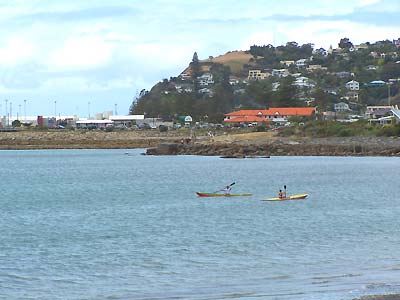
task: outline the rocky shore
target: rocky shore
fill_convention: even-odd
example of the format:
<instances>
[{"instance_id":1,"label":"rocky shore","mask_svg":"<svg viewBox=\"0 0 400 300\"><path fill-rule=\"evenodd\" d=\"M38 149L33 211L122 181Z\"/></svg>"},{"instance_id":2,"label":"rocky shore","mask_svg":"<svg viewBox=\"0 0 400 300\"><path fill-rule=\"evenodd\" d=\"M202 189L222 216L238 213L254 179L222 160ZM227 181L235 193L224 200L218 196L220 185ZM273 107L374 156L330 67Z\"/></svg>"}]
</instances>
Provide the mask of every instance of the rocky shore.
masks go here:
<instances>
[{"instance_id":1,"label":"rocky shore","mask_svg":"<svg viewBox=\"0 0 400 300\"><path fill-rule=\"evenodd\" d=\"M147 155L211 155L231 158L258 157L266 157L279 155L302 156L400 156L400 138L378 137L352 137L340 138L336 137L324 138L277 137L274 132L233 132L221 131L211 137L207 132L198 132L194 135L190 131L181 130L165 132L160 132L155 130L139 131L116 131L112 132L98 131L72 131L54 130L52 131L34 131L0 132L0 150L57 149L122 149L147 148Z\"/></svg>"},{"instance_id":2,"label":"rocky shore","mask_svg":"<svg viewBox=\"0 0 400 300\"><path fill-rule=\"evenodd\" d=\"M152 155L217 155L226 158L240 158L251 157L290 156L400 156L400 138L392 138L362 137L335 138L279 138L261 139L257 140L251 139L227 142L229 141L202 142L186 144L170 143L160 143L155 147L147 149L147 154Z\"/></svg>"}]
</instances>

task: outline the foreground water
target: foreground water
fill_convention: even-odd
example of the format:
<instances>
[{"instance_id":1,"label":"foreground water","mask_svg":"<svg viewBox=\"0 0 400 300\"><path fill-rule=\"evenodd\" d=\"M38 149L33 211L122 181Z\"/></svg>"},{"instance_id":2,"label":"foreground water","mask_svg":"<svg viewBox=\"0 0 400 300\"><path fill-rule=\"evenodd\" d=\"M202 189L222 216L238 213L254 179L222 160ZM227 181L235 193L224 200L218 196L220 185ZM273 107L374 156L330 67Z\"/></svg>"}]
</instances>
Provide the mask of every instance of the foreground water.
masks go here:
<instances>
[{"instance_id":1,"label":"foreground water","mask_svg":"<svg viewBox=\"0 0 400 300\"><path fill-rule=\"evenodd\" d=\"M350 299L369 294L400 293L400 214L399 158L367 157L273 157L269 159L221 159L217 157L177 156L150 157L140 155L141 150L129 150L129 155L120 150L60 150L56 151L0 151L1 207L0 216L0 299L231 299ZM211 192L235 181L233 192L253 192L254 197L197 199L195 191ZM283 184L287 185L289 194L310 193L309 199L300 201L262 202L257 200L274 195Z\"/></svg>"}]
</instances>

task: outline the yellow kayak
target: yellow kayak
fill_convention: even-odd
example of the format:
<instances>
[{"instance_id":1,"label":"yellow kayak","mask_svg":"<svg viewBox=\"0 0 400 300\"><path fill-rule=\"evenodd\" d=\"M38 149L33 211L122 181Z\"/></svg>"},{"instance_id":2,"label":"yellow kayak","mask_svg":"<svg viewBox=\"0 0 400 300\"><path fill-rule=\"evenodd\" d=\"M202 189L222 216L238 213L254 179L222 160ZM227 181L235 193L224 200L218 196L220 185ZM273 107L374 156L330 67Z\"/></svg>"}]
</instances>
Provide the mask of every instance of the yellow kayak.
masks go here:
<instances>
[{"instance_id":1,"label":"yellow kayak","mask_svg":"<svg viewBox=\"0 0 400 300\"><path fill-rule=\"evenodd\" d=\"M279 197L272 198L268 198L260 200L262 201L278 201L293 200L297 200L304 199L309 195L307 194L297 194L299 195L294 195L283 198L277 198Z\"/></svg>"}]
</instances>

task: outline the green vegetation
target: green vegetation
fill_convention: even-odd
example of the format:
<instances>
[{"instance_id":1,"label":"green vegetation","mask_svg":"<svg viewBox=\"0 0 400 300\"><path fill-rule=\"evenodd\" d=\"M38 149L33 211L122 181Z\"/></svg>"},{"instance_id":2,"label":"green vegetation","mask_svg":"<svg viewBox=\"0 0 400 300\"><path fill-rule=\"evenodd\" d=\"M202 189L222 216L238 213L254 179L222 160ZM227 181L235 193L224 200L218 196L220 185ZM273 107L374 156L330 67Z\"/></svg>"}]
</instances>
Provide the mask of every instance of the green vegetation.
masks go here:
<instances>
[{"instance_id":1,"label":"green vegetation","mask_svg":"<svg viewBox=\"0 0 400 300\"><path fill-rule=\"evenodd\" d=\"M392 41L381 41L359 45L355 45L347 38L342 38L338 43L339 48L328 51L322 48L316 50L311 43L302 45L292 42L276 47L271 45L253 46L246 53L232 52L226 54L226 58L220 57L200 60L195 52L185 77L172 77L156 84L150 91L142 90L131 105L130 114L146 114L146 116L175 118L181 115L190 115L196 120L205 120L218 123L222 122L224 114L239 109L263 109L267 107L309 106L317 106L319 111L332 111L335 103L345 102L355 114L362 114L366 105L378 105L387 104L390 92L391 104L400 104L400 82L396 81L400 76L400 51ZM351 96L344 85L351 80L359 81L360 89L357 93L358 99ZM259 70L267 75L263 80L248 80L249 70ZM377 80L389 81L389 79L395 79L390 86L373 86L368 83ZM295 80L305 76L311 85L295 84ZM272 75L272 71L286 69L289 76ZM212 74L212 80L208 83L202 83L199 77ZM306 61L306 66L297 66L292 63L302 59ZM314 69L306 69L309 65L318 66ZM233 65L242 67L231 70ZM352 134L343 130L341 134ZM230 85L231 78L237 79ZM236 65L234 58L238 60ZM248 60L245 64L244 58Z\"/></svg>"},{"instance_id":2,"label":"green vegetation","mask_svg":"<svg viewBox=\"0 0 400 300\"><path fill-rule=\"evenodd\" d=\"M321 137L338 137L361 136L400 136L400 124L388 124L382 126L378 124L371 124L365 120L361 120L351 123L345 123L333 121L316 121L305 123L304 125L300 125L304 123L297 123L293 126L283 128L278 135L281 136L286 136Z\"/></svg>"}]
</instances>

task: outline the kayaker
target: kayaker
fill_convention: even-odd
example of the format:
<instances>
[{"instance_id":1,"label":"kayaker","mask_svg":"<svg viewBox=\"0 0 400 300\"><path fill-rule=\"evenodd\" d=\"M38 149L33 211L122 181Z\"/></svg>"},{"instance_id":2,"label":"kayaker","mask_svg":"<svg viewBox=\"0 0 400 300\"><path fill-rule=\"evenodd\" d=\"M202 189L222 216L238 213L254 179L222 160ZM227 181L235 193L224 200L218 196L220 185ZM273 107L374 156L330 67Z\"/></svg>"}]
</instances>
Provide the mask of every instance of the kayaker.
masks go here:
<instances>
[{"instance_id":1,"label":"kayaker","mask_svg":"<svg viewBox=\"0 0 400 300\"><path fill-rule=\"evenodd\" d=\"M231 190L231 186L226 186L223 190L223 191L225 195L230 194Z\"/></svg>"},{"instance_id":2,"label":"kayaker","mask_svg":"<svg viewBox=\"0 0 400 300\"><path fill-rule=\"evenodd\" d=\"M279 199L283 199L284 197L284 192L281 191L283 190L279 190L278 197Z\"/></svg>"}]
</instances>

